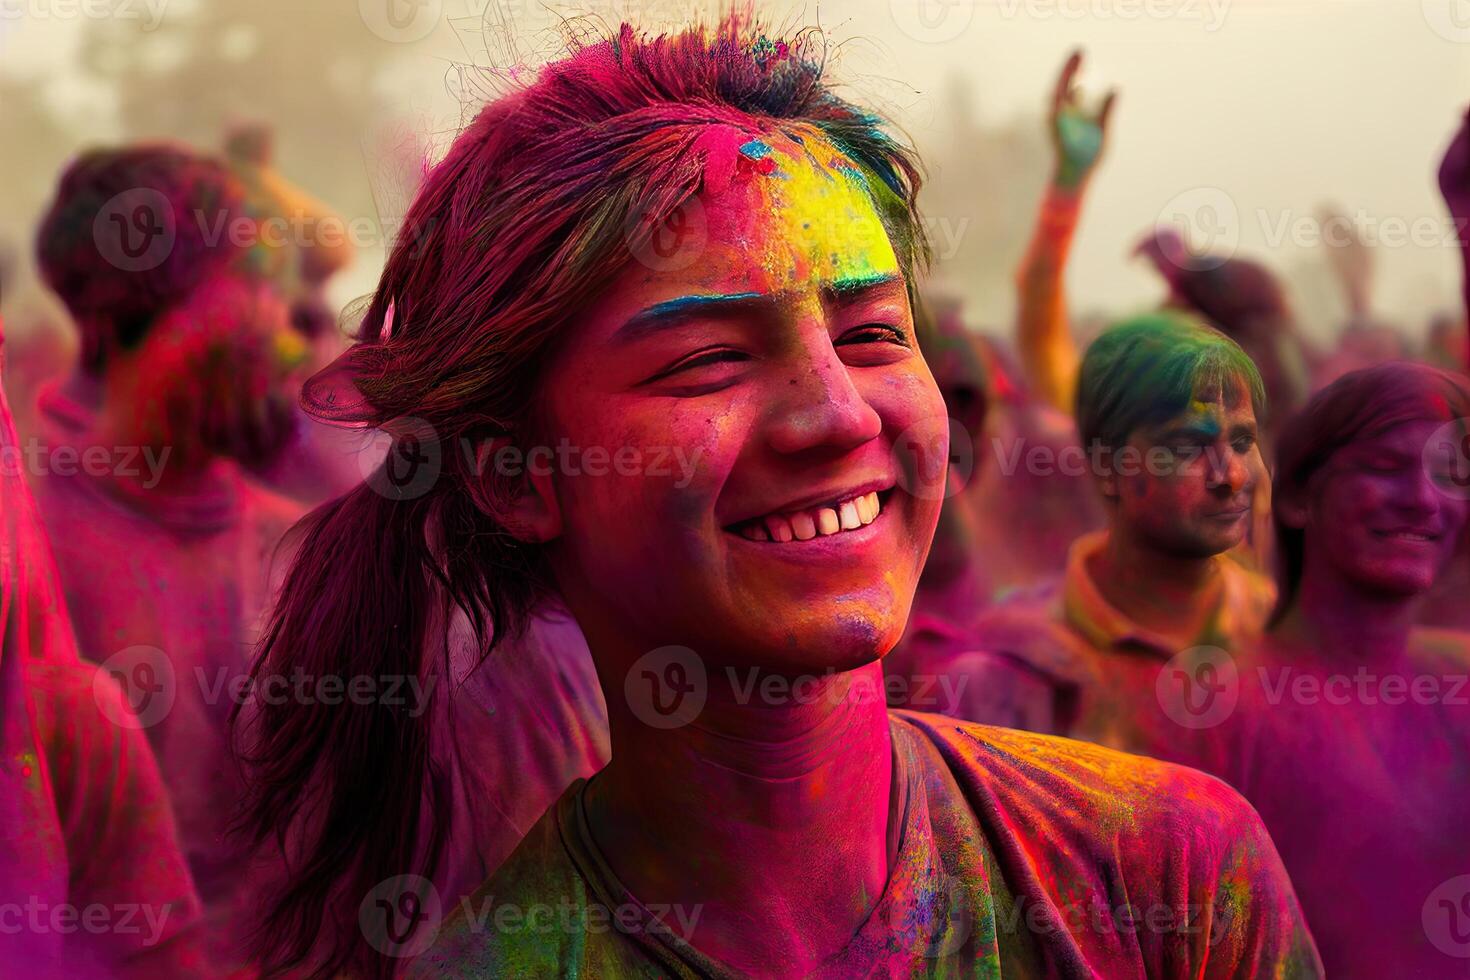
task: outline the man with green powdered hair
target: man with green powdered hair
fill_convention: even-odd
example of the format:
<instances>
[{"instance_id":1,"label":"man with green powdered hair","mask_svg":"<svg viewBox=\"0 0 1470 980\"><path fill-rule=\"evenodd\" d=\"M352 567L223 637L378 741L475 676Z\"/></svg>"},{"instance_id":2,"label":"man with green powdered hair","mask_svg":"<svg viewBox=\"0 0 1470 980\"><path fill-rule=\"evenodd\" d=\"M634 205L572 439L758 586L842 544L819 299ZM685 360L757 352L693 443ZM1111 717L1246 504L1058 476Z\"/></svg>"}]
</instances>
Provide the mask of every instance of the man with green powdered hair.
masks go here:
<instances>
[{"instance_id":1,"label":"man with green powdered hair","mask_svg":"<svg viewBox=\"0 0 1470 980\"><path fill-rule=\"evenodd\" d=\"M1265 469L1257 443L1257 418L1265 409L1261 377L1247 355L1227 336L1178 313L1141 315L1107 329L1086 351L1079 375L1075 412L1087 466L1104 500L1109 526L1074 542L1062 580L1055 586L1001 607L984 617L978 633L988 661L1006 665L1006 670L986 672L985 684L1005 683L1009 671L1049 678L1040 704L1016 705L1015 716L970 719L1035 728L1205 768L1212 768L1219 726L1230 716L1237 690L1234 655L1258 635L1274 602L1273 585L1226 554L1246 540L1256 488L1265 484Z\"/></svg>"}]
</instances>

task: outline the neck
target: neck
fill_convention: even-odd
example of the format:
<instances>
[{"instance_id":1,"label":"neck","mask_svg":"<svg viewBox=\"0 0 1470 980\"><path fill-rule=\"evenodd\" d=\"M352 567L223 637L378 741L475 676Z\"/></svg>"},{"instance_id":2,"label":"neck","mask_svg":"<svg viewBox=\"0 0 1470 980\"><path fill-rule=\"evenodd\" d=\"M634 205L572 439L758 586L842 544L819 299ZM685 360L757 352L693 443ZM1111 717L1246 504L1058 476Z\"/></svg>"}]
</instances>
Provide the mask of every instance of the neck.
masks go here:
<instances>
[{"instance_id":1,"label":"neck","mask_svg":"<svg viewBox=\"0 0 1470 980\"><path fill-rule=\"evenodd\" d=\"M1392 594L1367 590L1339 576L1336 571L1308 557L1293 607L1273 632L1279 637L1328 655L1332 661L1383 662L1396 659L1406 652L1418 605L1419 596Z\"/></svg>"},{"instance_id":2,"label":"neck","mask_svg":"<svg viewBox=\"0 0 1470 980\"><path fill-rule=\"evenodd\" d=\"M170 399L160 386L148 382L149 375L136 366L125 366L104 376L100 405L95 417L92 443L104 447L127 447L139 450L136 465L111 467L107 478L126 489L165 493L192 494L207 491L217 478L216 455L205 446L197 431L198 426L181 427L177 418L170 416Z\"/></svg>"},{"instance_id":3,"label":"neck","mask_svg":"<svg viewBox=\"0 0 1470 980\"><path fill-rule=\"evenodd\" d=\"M1171 640L1178 639L1189 645L1202 627L1222 583L1215 556L1193 557L1166 553L1133 535L1129 529L1115 522L1107 534L1104 546L1093 558L1089 570L1094 583L1107 602L1134 622Z\"/></svg>"},{"instance_id":4,"label":"neck","mask_svg":"<svg viewBox=\"0 0 1470 980\"><path fill-rule=\"evenodd\" d=\"M844 948L883 892L897 844L897 820L890 815L892 748L879 662L855 670L808 679L779 699L763 696L761 682L774 675L752 670L709 671L709 701L692 724L661 731L644 725L627 711L622 676L603 679L611 710L612 762L594 778L586 798L593 835L619 877L644 903L659 902L701 913L696 930L686 938L707 955L744 973L768 973L773 963L799 975Z\"/></svg>"}]
</instances>

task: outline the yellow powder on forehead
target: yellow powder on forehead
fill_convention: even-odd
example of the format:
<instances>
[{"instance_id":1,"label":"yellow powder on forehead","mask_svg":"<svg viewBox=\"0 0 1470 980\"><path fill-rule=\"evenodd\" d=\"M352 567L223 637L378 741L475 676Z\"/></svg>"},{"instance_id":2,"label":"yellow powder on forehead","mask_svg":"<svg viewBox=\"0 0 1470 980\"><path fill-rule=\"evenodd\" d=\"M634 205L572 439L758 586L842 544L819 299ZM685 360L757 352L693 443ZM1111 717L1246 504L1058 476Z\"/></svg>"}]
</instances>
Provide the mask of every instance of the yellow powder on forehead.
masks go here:
<instances>
[{"instance_id":1,"label":"yellow powder on forehead","mask_svg":"<svg viewBox=\"0 0 1470 980\"><path fill-rule=\"evenodd\" d=\"M755 223L751 231L753 257L774 281L797 286L899 274L900 264L868 191L864 172L829 142L809 135L799 140L773 133L749 140L740 147L742 173L755 183L765 203L764 214L774 220Z\"/></svg>"}]
</instances>

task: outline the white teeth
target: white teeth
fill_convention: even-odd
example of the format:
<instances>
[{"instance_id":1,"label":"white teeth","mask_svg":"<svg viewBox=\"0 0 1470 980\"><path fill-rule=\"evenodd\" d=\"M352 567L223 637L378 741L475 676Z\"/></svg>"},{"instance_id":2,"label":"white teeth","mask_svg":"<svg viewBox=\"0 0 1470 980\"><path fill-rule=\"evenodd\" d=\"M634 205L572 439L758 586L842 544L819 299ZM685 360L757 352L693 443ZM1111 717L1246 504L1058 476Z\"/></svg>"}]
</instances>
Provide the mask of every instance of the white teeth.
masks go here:
<instances>
[{"instance_id":1,"label":"white teeth","mask_svg":"<svg viewBox=\"0 0 1470 980\"><path fill-rule=\"evenodd\" d=\"M850 530L854 530L871 523L881 513L881 505L876 491L843 501L835 506L810 508L804 511L785 514L774 514L750 521L739 529L740 534L750 540L783 543L810 540L818 536L827 536Z\"/></svg>"},{"instance_id":2,"label":"white teeth","mask_svg":"<svg viewBox=\"0 0 1470 980\"><path fill-rule=\"evenodd\" d=\"M817 510L816 519L819 532L823 535L831 535L837 533L840 529L841 525L836 511L830 508L821 508Z\"/></svg>"}]
</instances>

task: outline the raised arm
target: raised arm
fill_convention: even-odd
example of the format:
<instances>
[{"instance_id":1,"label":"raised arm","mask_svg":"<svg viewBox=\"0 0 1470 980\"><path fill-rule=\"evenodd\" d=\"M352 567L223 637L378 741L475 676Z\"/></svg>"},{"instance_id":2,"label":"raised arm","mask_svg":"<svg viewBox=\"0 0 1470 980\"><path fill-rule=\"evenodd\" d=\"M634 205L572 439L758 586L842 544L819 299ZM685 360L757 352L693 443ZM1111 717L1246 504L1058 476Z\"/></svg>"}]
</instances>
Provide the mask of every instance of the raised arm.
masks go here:
<instances>
[{"instance_id":1,"label":"raised arm","mask_svg":"<svg viewBox=\"0 0 1470 980\"><path fill-rule=\"evenodd\" d=\"M1068 322L1064 291L1065 265L1079 216L1082 199L1091 174L1105 146L1106 127L1117 94L1110 90L1095 113L1083 108L1074 81L1082 61L1082 52L1074 52L1063 66L1053 94L1048 126L1054 154L1054 170L1044 195L1033 236L1017 274L1018 302L1018 345L1028 383L1037 396L1062 411L1071 413L1080 356Z\"/></svg>"}]
</instances>

